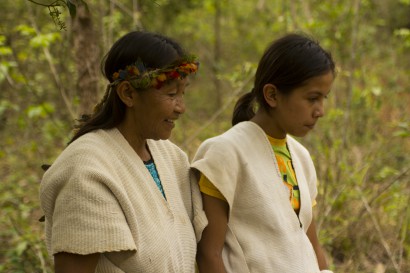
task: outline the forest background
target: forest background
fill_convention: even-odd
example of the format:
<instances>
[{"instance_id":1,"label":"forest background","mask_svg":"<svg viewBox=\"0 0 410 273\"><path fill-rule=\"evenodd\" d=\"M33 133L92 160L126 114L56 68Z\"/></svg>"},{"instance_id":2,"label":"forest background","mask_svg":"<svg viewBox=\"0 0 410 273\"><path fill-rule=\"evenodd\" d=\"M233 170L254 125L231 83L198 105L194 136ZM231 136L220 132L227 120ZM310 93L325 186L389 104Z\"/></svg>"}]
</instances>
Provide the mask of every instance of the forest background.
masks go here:
<instances>
[{"instance_id":1,"label":"forest background","mask_svg":"<svg viewBox=\"0 0 410 273\"><path fill-rule=\"evenodd\" d=\"M131 30L140 29L163 33L176 39L200 58L201 66L186 93L187 111L175 129L172 138L191 158L199 144L205 139L221 133L229 127L234 100L252 88L252 75L263 51L272 40L288 32L301 32L311 35L332 52L337 63L338 75L326 105L326 115L312 133L300 141L310 150L318 172L319 192L316 214L320 239L327 253L331 268L336 272L410 272L410 90L410 0L297 0L293 1L277 0L89 0L54 1L66 8L48 8L26 0L2 1L0 5L0 254L0 272L52 272L52 263L44 245L44 224L38 221L42 215L39 205L38 191L43 171L40 166L51 163L64 148L70 136L74 121L80 114L89 112L102 95L106 85L99 71L100 60L117 38ZM43 4L51 4L53 0L35 0Z\"/></svg>"}]
</instances>

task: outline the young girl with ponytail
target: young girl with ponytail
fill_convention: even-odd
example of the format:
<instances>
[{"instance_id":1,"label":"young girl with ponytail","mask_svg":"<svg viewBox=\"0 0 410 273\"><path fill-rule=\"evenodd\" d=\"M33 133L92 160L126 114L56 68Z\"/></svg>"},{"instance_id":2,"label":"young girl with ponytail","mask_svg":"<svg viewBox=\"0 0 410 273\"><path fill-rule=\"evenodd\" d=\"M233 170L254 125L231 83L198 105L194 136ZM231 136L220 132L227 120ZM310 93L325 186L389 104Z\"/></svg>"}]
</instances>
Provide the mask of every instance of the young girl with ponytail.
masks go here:
<instances>
[{"instance_id":1,"label":"young girl with ponytail","mask_svg":"<svg viewBox=\"0 0 410 273\"><path fill-rule=\"evenodd\" d=\"M307 37L296 34L289 34L273 42L267 49L260 60L256 73L252 91L242 96L235 106L232 121L233 127L222 135L206 140L199 148L191 165L198 178L208 224L203 231L198 247L197 261L200 272L219 273L223 272L234 273L266 272L273 273L308 273L329 272L324 254L318 241L313 215L317 194L317 179L314 166L308 151L294 137L303 137L314 128L317 122L324 114L324 102L330 91L335 75L335 65L330 54L315 41Z\"/></svg>"}]
</instances>

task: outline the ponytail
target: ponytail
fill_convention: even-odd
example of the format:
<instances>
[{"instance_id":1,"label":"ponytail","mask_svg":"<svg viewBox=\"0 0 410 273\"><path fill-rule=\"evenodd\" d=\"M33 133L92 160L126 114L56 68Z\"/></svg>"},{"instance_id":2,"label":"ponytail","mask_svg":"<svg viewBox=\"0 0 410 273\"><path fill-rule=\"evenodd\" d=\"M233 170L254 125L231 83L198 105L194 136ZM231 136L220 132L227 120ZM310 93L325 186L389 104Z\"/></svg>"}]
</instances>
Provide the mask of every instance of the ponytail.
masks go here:
<instances>
[{"instance_id":1,"label":"ponytail","mask_svg":"<svg viewBox=\"0 0 410 273\"><path fill-rule=\"evenodd\" d=\"M241 96L238 100L234 108L232 120L232 126L233 126L243 121L249 121L255 114L253 106L254 95L253 88L252 91Z\"/></svg>"}]
</instances>

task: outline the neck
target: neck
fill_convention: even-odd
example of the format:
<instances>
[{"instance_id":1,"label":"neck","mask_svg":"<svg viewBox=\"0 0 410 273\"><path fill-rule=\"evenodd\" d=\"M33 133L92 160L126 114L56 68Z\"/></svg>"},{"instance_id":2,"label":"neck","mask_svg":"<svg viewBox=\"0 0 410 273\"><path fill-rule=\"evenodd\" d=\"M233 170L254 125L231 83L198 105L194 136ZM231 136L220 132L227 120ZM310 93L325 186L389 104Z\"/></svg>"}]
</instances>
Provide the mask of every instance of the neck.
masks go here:
<instances>
[{"instance_id":1,"label":"neck","mask_svg":"<svg viewBox=\"0 0 410 273\"><path fill-rule=\"evenodd\" d=\"M122 123L117 126L118 129L133 149L143 161L147 161L151 159L151 155L149 149L148 150L147 140L141 137L136 134L131 130L129 128L125 123Z\"/></svg>"},{"instance_id":2,"label":"neck","mask_svg":"<svg viewBox=\"0 0 410 273\"><path fill-rule=\"evenodd\" d=\"M272 114L272 113L262 110L264 109L259 109L256 113L254 117L249 121L251 121L257 124L263 129L266 134L276 139L282 139L286 138L286 133L279 129L277 122L275 118Z\"/></svg>"}]
</instances>

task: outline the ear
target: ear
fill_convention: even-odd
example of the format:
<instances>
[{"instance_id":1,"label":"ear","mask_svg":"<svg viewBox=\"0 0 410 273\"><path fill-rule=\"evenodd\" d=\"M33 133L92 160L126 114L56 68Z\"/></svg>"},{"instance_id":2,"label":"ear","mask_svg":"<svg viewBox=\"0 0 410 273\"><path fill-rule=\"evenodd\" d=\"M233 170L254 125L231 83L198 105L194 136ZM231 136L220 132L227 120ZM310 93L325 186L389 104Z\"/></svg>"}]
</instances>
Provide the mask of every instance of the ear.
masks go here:
<instances>
[{"instance_id":1,"label":"ear","mask_svg":"<svg viewBox=\"0 0 410 273\"><path fill-rule=\"evenodd\" d=\"M273 108L277 106L278 98L278 91L275 85L271 84L265 84L263 88L263 90L264 98L268 105Z\"/></svg>"},{"instance_id":2,"label":"ear","mask_svg":"<svg viewBox=\"0 0 410 273\"><path fill-rule=\"evenodd\" d=\"M121 100L126 106L131 107L134 105L134 98L135 94L134 90L128 81L124 81L120 83L119 83L116 89L116 91L118 95Z\"/></svg>"}]
</instances>

